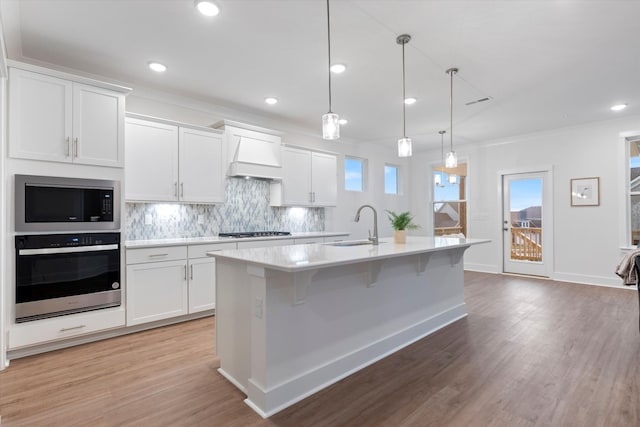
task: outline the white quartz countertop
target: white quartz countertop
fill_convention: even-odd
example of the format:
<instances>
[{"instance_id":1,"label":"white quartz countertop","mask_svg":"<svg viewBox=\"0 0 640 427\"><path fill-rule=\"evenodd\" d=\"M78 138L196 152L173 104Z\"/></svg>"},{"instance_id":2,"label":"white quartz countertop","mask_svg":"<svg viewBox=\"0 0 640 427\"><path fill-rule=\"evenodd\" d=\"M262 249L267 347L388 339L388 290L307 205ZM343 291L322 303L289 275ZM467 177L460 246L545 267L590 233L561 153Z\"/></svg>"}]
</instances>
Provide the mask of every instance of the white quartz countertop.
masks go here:
<instances>
[{"instance_id":1,"label":"white quartz countertop","mask_svg":"<svg viewBox=\"0 0 640 427\"><path fill-rule=\"evenodd\" d=\"M331 243L255 248L210 252L206 254L221 259L235 260L283 271L292 272L329 267L367 261L381 260L395 257L434 252L491 242L487 239L470 239L446 237L426 237L408 236L405 244L395 244L392 237L380 239L380 245L371 245L337 246Z\"/></svg>"},{"instance_id":2,"label":"white quartz countertop","mask_svg":"<svg viewBox=\"0 0 640 427\"><path fill-rule=\"evenodd\" d=\"M348 236L349 232L328 232L297 232L293 233L289 236L250 237L244 238L222 237L214 236L182 238L160 239L136 240L129 240L125 241L125 248L139 248L165 246L174 246L202 244L223 243L245 241L283 240L308 238L317 237L325 237Z\"/></svg>"}]
</instances>

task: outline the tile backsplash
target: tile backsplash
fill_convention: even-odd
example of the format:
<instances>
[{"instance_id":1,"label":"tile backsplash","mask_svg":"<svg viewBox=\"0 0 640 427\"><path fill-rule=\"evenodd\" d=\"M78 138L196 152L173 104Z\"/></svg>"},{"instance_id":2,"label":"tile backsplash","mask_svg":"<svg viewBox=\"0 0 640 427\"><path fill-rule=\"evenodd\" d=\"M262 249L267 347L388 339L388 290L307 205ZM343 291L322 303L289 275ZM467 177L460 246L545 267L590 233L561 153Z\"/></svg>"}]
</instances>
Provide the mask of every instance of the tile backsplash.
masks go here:
<instances>
[{"instance_id":1,"label":"tile backsplash","mask_svg":"<svg viewBox=\"0 0 640 427\"><path fill-rule=\"evenodd\" d=\"M293 232L324 231L325 215L324 208L274 207L269 206L269 181L238 178L226 178L226 200L225 204L206 205L159 203L126 203L126 240L134 240L191 237L214 236L221 232L272 230Z\"/></svg>"}]
</instances>

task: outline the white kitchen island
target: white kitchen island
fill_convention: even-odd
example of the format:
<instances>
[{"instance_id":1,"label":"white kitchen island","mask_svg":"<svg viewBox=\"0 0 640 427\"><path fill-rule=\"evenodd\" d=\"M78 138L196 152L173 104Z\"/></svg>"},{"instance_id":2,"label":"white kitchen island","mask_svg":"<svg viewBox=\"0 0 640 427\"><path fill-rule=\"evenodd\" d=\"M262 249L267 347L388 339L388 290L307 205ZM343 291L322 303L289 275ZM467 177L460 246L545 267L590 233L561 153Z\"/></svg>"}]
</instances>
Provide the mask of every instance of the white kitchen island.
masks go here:
<instances>
[{"instance_id":1,"label":"white kitchen island","mask_svg":"<svg viewBox=\"0 0 640 427\"><path fill-rule=\"evenodd\" d=\"M344 242L219 251L207 253L216 258L217 272L216 347L220 362L219 372L247 395L245 402L263 417L268 417L329 385L467 315L463 291L463 253L469 247L489 240L430 237L409 237L406 244L394 244L392 238L382 239L379 245L349 245Z\"/></svg>"}]
</instances>

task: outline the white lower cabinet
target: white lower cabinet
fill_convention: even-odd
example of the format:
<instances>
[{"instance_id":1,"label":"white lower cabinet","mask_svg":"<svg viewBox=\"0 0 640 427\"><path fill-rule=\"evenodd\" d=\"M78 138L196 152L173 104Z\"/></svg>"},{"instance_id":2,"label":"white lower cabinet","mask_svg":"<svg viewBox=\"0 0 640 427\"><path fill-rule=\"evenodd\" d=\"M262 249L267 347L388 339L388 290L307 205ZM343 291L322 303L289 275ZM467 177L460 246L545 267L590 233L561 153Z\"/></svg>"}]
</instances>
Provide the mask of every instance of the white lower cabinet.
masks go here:
<instances>
[{"instance_id":1,"label":"white lower cabinet","mask_svg":"<svg viewBox=\"0 0 640 427\"><path fill-rule=\"evenodd\" d=\"M120 328L125 325L125 310L123 306L115 308L110 308L75 314L33 321L11 325L8 336L8 348L11 350L29 346L67 339L112 329Z\"/></svg>"},{"instance_id":2,"label":"white lower cabinet","mask_svg":"<svg viewBox=\"0 0 640 427\"><path fill-rule=\"evenodd\" d=\"M188 308L187 265L186 260L181 260L145 263L141 264L127 265L127 324L128 326L165 319L181 315L187 314Z\"/></svg>"},{"instance_id":3,"label":"white lower cabinet","mask_svg":"<svg viewBox=\"0 0 640 427\"><path fill-rule=\"evenodd\" d=\"M130 326L215 309L215 259L207 256L206 252L225 249L236 249L235 242L196 245L127 249L127 325Z\"/></svg>"}]
</instances>

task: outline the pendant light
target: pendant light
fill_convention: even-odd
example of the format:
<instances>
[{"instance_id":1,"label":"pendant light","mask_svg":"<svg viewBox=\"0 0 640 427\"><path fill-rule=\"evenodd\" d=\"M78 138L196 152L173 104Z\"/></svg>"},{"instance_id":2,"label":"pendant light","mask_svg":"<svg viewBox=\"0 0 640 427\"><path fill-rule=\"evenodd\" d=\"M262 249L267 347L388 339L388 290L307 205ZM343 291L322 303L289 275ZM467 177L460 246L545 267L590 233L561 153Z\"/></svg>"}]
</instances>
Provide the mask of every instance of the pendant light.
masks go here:
<instances>
[{"instance_id":1,"label":"pendant light","mask_svg":"<svg viewBox=\"0 0 640 427\"><path fill-rule=\"evenodd\" d=\"M441 155L442 167L443 169L445 165L444 158L444 144L443 139L444 135L446 132L445 130L441 130L438 132L441 136ZM442 181L442 178L443 170L440 170L438 174L434 178L434 184L440 187L444 187L444 185Z\"/></svg>"},{"instance_id":2,"label":"pendant light","mask_svg":"<svg viewBox=\"0 0 640 427\"><path fill-rule=\"evenodd\" d=\"M328 140L332 140L339 139L340 135L340 131L339 118L338 114L332 112L331 109L332 104L331 101L331 51L330 22L330 17L329 0L326 1L327 11L327 24L328 46L328 72L329 78L328 82L329 96L329 111L322 116L322 125L323 139Z\"/></svg>"},{"instance_id":3,"label":"pendant light","mask_svg":"<svg viewBox=\"0 0 640 427\"><path fill-rule=\"evenodd\" d=\"M446 73L450 75L450 150L446 156L446 168L453 168L457 167L458 160L455 152L453 149L453 75L457 73L459 69L454 67L447 70L446 69Z\"/></svg>"},{"instance_id":4,"label":"pendant light","mask_svg":"<svg viewBox=\"0 0 640 427\"><path fill-rule=\"evenodd\" d=\"M403 91L402 95L403 115L403 137L398 140L398 157L408 157L412 156L412 142L410 138L407 138L406 133L405 107L406 105L405 101L406 97L405 94L405 44L411 40L411 36L406 34L402 34L396 38L396 42L402 46L402 67L403 73L402 77Z\"/></svg>"}]
</instances>

